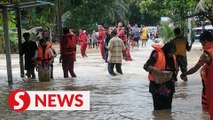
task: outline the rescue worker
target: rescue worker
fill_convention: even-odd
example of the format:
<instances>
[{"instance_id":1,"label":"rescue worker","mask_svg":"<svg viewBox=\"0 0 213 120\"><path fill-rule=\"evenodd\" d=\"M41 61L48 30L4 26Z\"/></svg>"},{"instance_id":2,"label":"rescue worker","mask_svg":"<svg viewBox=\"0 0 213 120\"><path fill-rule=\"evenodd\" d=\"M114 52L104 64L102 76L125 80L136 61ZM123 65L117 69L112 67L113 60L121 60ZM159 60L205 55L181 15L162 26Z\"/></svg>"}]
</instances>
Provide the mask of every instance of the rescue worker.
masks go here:
<instances>
[{"instance_id":1,"label":"rescue worker","mask_svg":"<svg viewBox=\"0 0 213 120\"><path fill-rule=\"evenodd\" d=\"M72 77L76 77L76 74L74 72L74 63L76 59L76 46L77 38L74 34L69 32L69 29L65 27L64 29L63 27L63 34L60 38L60 48L61 54L62 66L64 74L64 78L68 78L68 73L69 71Z\"/></svg>"},{"instance_id":2,"label":"rescue worker","mask_svg":"<svg viewBox=\"0 0 213 120\"><path fill-rule=\"evenodd\" d=\"M203 47L203 49L204 51L196 65L192 68L186 72L181 75L182 78L187 77L185 76L190 75L194 73L201 67L202 67L201 72L201 76L203 83L202 100L202 105L205 111L207 109L209 112L211 116L211 120L213 120L213 98L212 93L213 89L213 76L212 78L213 70L213 61L212 63L213 57L213 37L211 33L207 31L204 31L200 36L200 41Z\"/></svg>"},{"instance_id":3,"label":"rescue worker","mask_svg":"<svg viewBox=\"0 0 213 120\"><path fill-rule=\"evenodd\" d=\"M102 25L98 25L98 45L99 45L102 57L103 60L105 60L105 54L104 49L105 45L104 44L105 34L104 27L103 29Z\"/></svg>"},{"instance_id":4,"label":"rescue worker","mask_svg":"<svg viewBox=\"0 0 213 120\"><path fill-rule=\"evenodd\" d=\"M87 57L86 53L87 43L87 36L85 32L84 33L83 29L80 29L79 32L79 42L81 46L81 53L82 57Z\"/></svg>"},{"instance_id":5,"label":"rescue worker","mask_svg":"<svg viewBox=\"0 0 213 120\"><path fill-rule=\"evenodd\" d=\"M50 70L51 72L50 64L52 64L54 58L54 54L50 46L50 44L48 44L44 38L41 38L39 42L37 51L35 57L37 66L39 81L49 81L50 79Z\"/></svg>"},{"instance_id":6,"label":"rescue worker","mask_svg":"<svg viewBox=\"0 0 213 120\"><path fill-rule=\"evenodd\" d=\"M121 22L118 23L117 31L117 35L120 39L124 40L123 41L125 45L127 41L127 37L125 33L125 26L124 28Z\"/></svg>"},{"instance_id":7,"label":"rescue worker","mask_svg":"<svg viewBox=\"0 0 213 120\"><path fill-rule=\"evenodd\" d=\"M130 53L129 44L128 46L127 39L127 35L125 33L125 26L124 28L121 22L119 22L118 25L117 32L117 36L121 39L123 40L125 47L124 57L126 61L131 61L132 59Z\"/></svg>"},{"instance_id":8,"label":"rescue worker","mask_svg":"<svg viewBox=\"0 0 213 120\"><path fill-rule=\"evenodd\" d=\"M176 69L177 71L176 64L176 60L174 55L176 51L176 48L174 43L172 42L168 42L163 46L160 44L155 44L151 46L154 48L154 49L151 54L149 59L147 61L144 66L144 69L148 72L149 72L148 78L150 82L149 87L149 91L152 95L153 99L154 110L171 109L172 105L173 93L174 95L175 90L174 79L176 79ZM171 79L162 83L157 83L153 76L153 73L163 74L163 71L168 71L172 72L172 74Z\"/></svg>"}]
</instances>

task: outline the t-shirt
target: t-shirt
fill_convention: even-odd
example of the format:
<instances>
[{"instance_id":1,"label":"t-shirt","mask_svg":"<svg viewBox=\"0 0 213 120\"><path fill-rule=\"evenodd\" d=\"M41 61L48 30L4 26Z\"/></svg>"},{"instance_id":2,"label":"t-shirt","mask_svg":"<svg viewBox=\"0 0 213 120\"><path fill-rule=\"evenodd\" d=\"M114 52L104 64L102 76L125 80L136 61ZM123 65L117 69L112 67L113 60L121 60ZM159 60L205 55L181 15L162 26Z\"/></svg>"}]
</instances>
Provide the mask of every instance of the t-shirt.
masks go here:
<instances>
[{"instance_id":1,"label":"t-shirt","mask_svg":"<svg viewBox=\"0 0 213 120\"><path fill-rule=\"evenodd\" d=\"M145 26L142 30L141 39L147 39L147 28Z\"/></svg>"},{"instance_id":2,"label":"t-shirt","mask_svg":"<svg viewBox=\"0 0 213 120\"><path fill-rule=\"evenodd\" d=\"M190 46L189 47L188 43L185 38L181 36L179 36L175 37L172 41L175 43L176 47L176 51L175 55L187 56L186 55L186 50L188 50Z\"/></svg>"}]
</instances>

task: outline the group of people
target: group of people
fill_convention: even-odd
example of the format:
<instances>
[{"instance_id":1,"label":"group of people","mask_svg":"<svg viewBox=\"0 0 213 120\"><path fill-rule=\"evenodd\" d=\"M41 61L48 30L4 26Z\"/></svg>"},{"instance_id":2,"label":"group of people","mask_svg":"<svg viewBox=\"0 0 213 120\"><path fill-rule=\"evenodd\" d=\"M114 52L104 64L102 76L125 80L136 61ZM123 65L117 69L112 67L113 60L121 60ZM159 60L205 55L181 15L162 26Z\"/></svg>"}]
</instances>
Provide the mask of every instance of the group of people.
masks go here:
<instances>
[{"instance_id":1,"label":"group of people","mask_svg":"<svg viewBox=\"0 0 213 120\"><path fill-rule=\"evenodd\" d=\"M143 41L142 42L142 47L145 47L146 45L146 41L147 41L149 37L147 28L145 25L141 25L141 27L140 28L137 24L134 26L132 27L129 23L126 27L120 22L114 27L103 27L102 25L98 25L98 31L97 33L94 29L93 32L90 34L85 32L87 31L82 29L79 30L79 35L76 37L78 38L77 42L81 47L81 54L83 57L87 57L86 53L86 49L88 48L91 49L96 47L96 49L100 48L100 50L102 58L103 59L107 62L108 53L106 52L108 51L105 46L107 46L109 41L110 36L112 29L116 29L117 31L117 36L121 39L122 39L125 45L125 56L124 56L127 61L131 61L132 59L130 53L130 47L134 48L132 47L136 46L139 47L139 40Z\"/></svg>"},{"instance_id":2,"label":"group of people","mask_svg":"<svg viewBox=\"0 0 213 120\"><path fill-rule=\"evenodd\" d=\"M103 61L104 59L107 64L108 62L108 68L109 74L113 75L114 76L116 75L113 69L115 65L116 67L116 71L121 74L123 74L121 67L121 63L124 56L125 60L131 61L132 60L128 46L127 42L127 38L124 27L123 28L122 23L119 23L117 28L110 27L105 29L102 25L98 25L98 35L95 34L95 31L93 31L93 35L92 36L93 38L97 37L97 45L100 49L100 51ZM74 73L74 61L76 60L75 56L76 52L76 43L79 43L81 47L81 54L83 57L87 57L86 52L87 44L86 40L88 39L85 30L81 29L80 29L78 38L73 32L73 31L68 28L63 28L63 34L61 38L60 39L60 44L61 56L62 64L64 72L64 78L68 77L68 70L73 78L77 76ZM68 58L65 56L73 56L72 58ZM67 60L68 61L70 62L68 64Z\"/></svg>"},{"instance_id":3,"label":"group of people","mask_svg":"<svg viewBox=\"0 0 213 120\"><path fill-rule=\"evenodd\" d=\"M192 40L190 45L188 42L182 35L180 28L175 28L174 33L175 37L169 42L164 45L158 44L153 44L152 46L154 49L146 63L144 65L144 69L149 72L148 78L150 82L149 87L149 91L152 95L154 108L156 110L171 109L172 105L173 94L175 93L175 86L174 84L177 78L179 67L182 73L180 76L182 80L187 81L187 75L193 74L201 67L201 77L203 84L202 100L202 104L203 108L208 110L211 116L211 119L213 119L213 100L211 92L213 88L213 80L212 76L213 72L213 37L211 33L205 30L200 36L200 41L203 47L203 53L196 65L192 68L188 70L187 67L187 60L186 51L190 51L191 48L194 41ZM110 75L115 76L116 74L113 69L115 65L117 73L123 74L121 67L123 57L127 60L131 60L131 57L129 51L128 33L123 26L122 23L118 23L118 28L112 28L114 27L105 28L99 24L98 29L98 35L95 34L96 32L91 37L97 38L97 42L100 49L101 56L108 64L108 71ZM25 68L28 72L26 74L28 78L35 78L35 74L34 72L35 66L38 71L38 75L41 80L44 73L45 73L44 68L50 73L45 76L50 76L50 78L53 78L53 63L56 56L56 52L52 47L52 43L48 36L43 35L39 37L39 42L37 43L30 40L30 33L24 33L23 36L25 40L21 47L20 55L25 55ZM63 70L64 78L69 78L69 72L72 77L76 77L74 70L74 63L76 60L76 42L81 46L81 54L83 57L87 57L86 53L87 43L87 38L86 31L82 29L79 30L79 36L77 36L73 33L72 29L65 27L63 30L63 34L60 38L60 54L61 52L60 60ZM156 80L155 74L159 75L163 74L165 78L165 82L157 83ZM166 80L166 76L164 71L168 71L172 74L170 78ZM143 40L144 38L140 38Z\"/></svg>"},{"instance_id":4,"label":"group of people","mask_svg":"<svg viewBox=\"0 0 213 120\"><path fill-rule=\"evenodd\" d=\"M26 74L28 78L36 79L35 78L35 67L38 72L38 76L40 81L47 81L50 79L48 78L53 78L53 66L54 58L56 57L56 53L54 49L52 47L52 43L49 38L49 37L44 35L41 37L42 36L37 36L38 40L38 43L35 42L30 40L30 33L27 32L23 34L23 39L24 37L25 41L26 42L22 43L20 53L21 56L25 55L25 69L27 72Z\"/></svg>"},{"instance_id":5,"label":"group of people","mask_svg":"<svg viewBox=\"0 0 213 120\"><path fill-rule=\"evenodd\" d=\"M158 44L153 44L152 46L154 49L146 63L144 65L144 69L149 72L148 78L150 82L149 87L149 91L152 95L153 99L153 105L155 110L171 109L172 105L172 101L175 90L175 86L174 84L177 80L177 76L179 68L180 67L182 73L180 76L182 80L187 81L187 75L190 75L196 72L201 67L201 77L203 85L202 100L202 105L204 110L208 110L210 114L212 120L213 118L213 98L211 93L213 90L213 76L212 78L213 70L213 37L211 33L205 30L200 36L200 41L203 47L203 53L195 66L188 70L187 69L187 62L186 51L190 51L192 45L194 41L192 40L190 46L187 41L181 34L180 28L175 28L174 33L175 37L164 45ZM164 81L161 83L156 82L159 78L159 77L163 77ZM168 70L172 75L168 78L168 74L167 76Z\"/></svg>"},{"instance_id":6,"label":"group of people","mask_svg":"<svg viewBox=\"0 0 213 120\"><path fill-rule=\"evenodd\" d=\"M54 59L57 55L55 51L52 46L52 43L48 36L49 36L48 32L44 32L43 30L39 30L36 35L36 41L30 41L30 33L24 33L23 36L25 40L21 47L20 55L22 56L25 55L25 69L27 72L27 77L30 78L35 79L35 67L38 72L38 76L40 81L49 81L48 76L53 79L53 65ZM117 28L110 27L105 29L102 25L98 25L98 35L94 30L92 37L97 40L95 44L97 44L96 47L99 47L102 58L108 64L109 73L114 76L115 74L113 70L113 66L116 65L116 69L118 73L122 74L121 66L121 62L123 57L127 60L131 61L132 60L129 49L127 41L127 36L124 28L120 22ZM60 37L60 61L62 64L64 74L64 78L68 78L70 73L72 77L76 77L74 70L74 63L76 60L76 44L79 44L81 52L82 57L87 57L86 50L88 43L88 36L85 29L79 29L79 34L78 36L74 33L72 29L65 27L63 29L63 33ZM117 40L120 41L121 42L117 42Z\"/></svg>"},{"instance_id":7,"label":"group of people","mask_svg":"<svg viewBox=\"0 0 213 120\"><path fill-rule=\"evenodd\" d=\"M136 46L139 47L139 40L143 41L142 42L142 47L146 47L146 43L149 38L147 26L146 28L146 25L142 25L139 27L136 23L133 27L129 24L127 27L128 34L127 32L130 42L130 43L132 47Z\"/></svg>"}]
</instances>

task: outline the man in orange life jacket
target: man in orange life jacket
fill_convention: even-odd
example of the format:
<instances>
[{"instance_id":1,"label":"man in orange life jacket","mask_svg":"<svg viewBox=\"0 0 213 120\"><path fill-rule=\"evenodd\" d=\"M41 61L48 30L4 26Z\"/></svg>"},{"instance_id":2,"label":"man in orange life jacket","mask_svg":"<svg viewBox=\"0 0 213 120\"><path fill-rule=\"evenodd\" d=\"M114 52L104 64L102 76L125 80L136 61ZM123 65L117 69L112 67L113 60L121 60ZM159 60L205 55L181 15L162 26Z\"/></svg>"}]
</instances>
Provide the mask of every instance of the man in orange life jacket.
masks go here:
<instances>
[{"instance_id":1,"label":"man in orange life jacket","mask_svg":"<svg viewBox=\"0 0 213 120\"><path fill-rule=\"evenodd\" d=\"M51 69L50 66L50 64L52 64L54 58L54 54L51 48L51 45L46 42L47 41L43 38L41 38L39 42L37 51L36 52L36 56L35 54L36 61L38 72L39 80L42 81L47 81L45 80L41 80L43 76L41 75L42 73L41 71L44 69L49 69L47 70ZM48 73L48 74L50 78L50 73Z\"/></svg>"},{"instance_id":2,"label":"man in orange life jacket","mask_svg":"<svg viewBox=\"0 0 213 120\"><path fill-rule=\"evenodd\" d=\"M174 43L172 42L168 42L163 46L160 44L154 44L153 47L156 50L153 50L150 57L144 66L144 69L149 72L149 74L148 78L150 82L149 87L149 91L152 95L153 99L154 110L171 109L173 96L175 89L174 81L176 78L176 70L177 72L176 64L176 60L174 55L176 51L176 47ZM153 72L159 73L160 74L164 74L161 72L165 70L166 71L170 71L172 72L172 76L171 80L165 82L161 84L156 83L154 78L153 77Z\"/></svg>"},{"instance_id":3,"label":"man in orange life jacket","mask_svg":"<svg viewBox=\"0 0 213 120\"><path fill-rule=\"evenodd\" d=\"M87 43L87 36L85 32L84 33L83 29L80 29L79 32L79 42L81 46L81 53L82 57L87 57L86 53Z\"/></svg>"},{"instance_id":4,"label":"man in orange life jacket","mask_svg":"<svg viewBox=\"0 0 213 120\"><path fill-rule=\"evenodd\" d=\"M64 74L64 78L68 78L68 71L69 71L72 77L76 77L76 74L74 72L74 62L76 59L76 45L77 37L72 33L70 33L68 28L63 28L63 34L60 38L60 47L62 63L62 66Z\"/></svg>"},{"instance_id":5,"label":"man in orange life jacket","mask_svg":"<svg viewBox=\"0 0 213 120\"><path fill-rule=\"evenodd\" d=\"M212 95L211 96L213 89L212 91L213 85L213 80L212 73L213 69L212 65L213 66L212 62L213 58L213 37L210 32L206 31L204 31L200 36L200 41L203 47L203 49L204 51L196 65L186 72L181 75L182 78L187 77L185 76L190 75L194 73L201 67L202 67L201 72L201 76L203 84L202 101L202 105L205 111L209 109L211 116L212 117L213 113L212 112L213 108L212 104L213 100ZM210 102L211 104L208 103ZM210 119L212 120L213 118Z\"/></svg>"}]
</instances>

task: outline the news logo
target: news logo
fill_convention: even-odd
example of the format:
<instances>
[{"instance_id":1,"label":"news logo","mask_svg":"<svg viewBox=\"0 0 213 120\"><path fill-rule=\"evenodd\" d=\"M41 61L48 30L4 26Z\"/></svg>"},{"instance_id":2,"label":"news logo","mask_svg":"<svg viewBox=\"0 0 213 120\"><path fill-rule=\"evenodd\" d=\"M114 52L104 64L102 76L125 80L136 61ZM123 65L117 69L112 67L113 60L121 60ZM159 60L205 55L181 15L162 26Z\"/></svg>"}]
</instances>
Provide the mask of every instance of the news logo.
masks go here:
<instances>
[{"instance_id":1,"label":"news logo","mask_svg":"<svg viewBox=\"0 0 213 120\"><path fill-rule=\"evenodd\" d=\"M90 110L90 92L88 91L29 91L19 90L15 90L11 92L8 98L8 104L12 110L16 111L17 112L22 112L26 110Z\"/></svg>"},{"instance_id":2,"label":"news logo","mask_svg":"<svg viewBox=\"0 0 213 120\"><path fill-rule=\"evenodd\" d=\"M28 93L26 91L22 90L15 90L11 92L8 98L8 103L11 109L17 112L21 112L25 110L29 107L30 103L30 97Z\"/></svg>"}]
</instances>

